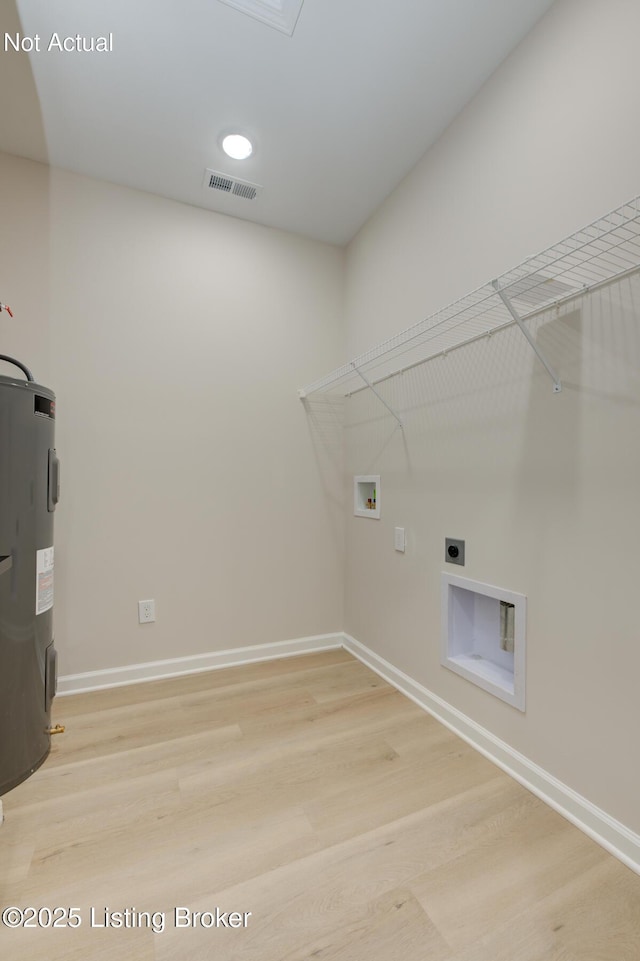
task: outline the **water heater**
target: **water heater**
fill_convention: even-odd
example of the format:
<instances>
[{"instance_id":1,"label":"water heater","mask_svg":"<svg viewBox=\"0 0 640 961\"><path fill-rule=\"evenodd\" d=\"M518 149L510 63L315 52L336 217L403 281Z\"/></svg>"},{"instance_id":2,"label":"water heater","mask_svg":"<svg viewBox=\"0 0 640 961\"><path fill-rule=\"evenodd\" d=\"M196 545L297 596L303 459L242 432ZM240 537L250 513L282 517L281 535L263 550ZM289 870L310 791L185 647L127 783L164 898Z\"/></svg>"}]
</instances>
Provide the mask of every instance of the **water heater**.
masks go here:
<instances>
[{"instance_id":1,"label":"water heater","mask_svg":"<svg viewBox=\"0 0 640 961\"><path fill-rule=\"evenodd\" d=\"M53 517L59 494L59 464L54 444L55 396L52 391L35 383L29 371L19 362L0 354L0 358L14 365L22 372L19 377L0 376L0 796L31 775L47 757L50 748L51 706L56 687L56 655L53 638L53 576L54 570Z\"/></svg>"}]
</instances>

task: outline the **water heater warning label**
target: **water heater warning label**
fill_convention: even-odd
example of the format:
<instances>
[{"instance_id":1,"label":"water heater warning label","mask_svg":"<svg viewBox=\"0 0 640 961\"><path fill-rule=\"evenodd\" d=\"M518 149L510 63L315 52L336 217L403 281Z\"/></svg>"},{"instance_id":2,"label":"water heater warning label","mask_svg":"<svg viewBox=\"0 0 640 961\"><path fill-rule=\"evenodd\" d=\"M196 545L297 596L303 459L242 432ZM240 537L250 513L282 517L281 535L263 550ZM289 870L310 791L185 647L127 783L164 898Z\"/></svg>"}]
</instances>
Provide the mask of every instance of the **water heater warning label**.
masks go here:
<instances>
[{"instance_id":1,"label":"water heater warning label","mask_svg":"<svg viewBox=\"0 0 640 961\"><path fill-rule=\"evenodd\" d=\"M36 567L36 615L41 614L45 612L53 607L54 585L54 550L53 546L49 548L38 550L36 556L37 560Z\"/></svg>"}]
</instances>

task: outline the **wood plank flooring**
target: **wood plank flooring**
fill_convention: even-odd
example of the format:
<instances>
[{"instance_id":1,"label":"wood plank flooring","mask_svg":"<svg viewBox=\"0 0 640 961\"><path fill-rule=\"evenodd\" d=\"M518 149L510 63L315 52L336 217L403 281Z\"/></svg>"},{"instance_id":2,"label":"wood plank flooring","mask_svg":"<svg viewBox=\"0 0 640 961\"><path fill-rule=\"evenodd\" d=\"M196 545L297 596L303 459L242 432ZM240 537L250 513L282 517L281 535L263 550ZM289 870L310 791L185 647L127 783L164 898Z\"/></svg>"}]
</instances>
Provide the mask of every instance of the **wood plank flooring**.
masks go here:
<instances>
[{"instance_id":1,"label":"wood plank flooring","mask_svg":"<svg viewBox=\"0 0 640 961\"><path fill-rule=\"evenodd\" d=\"M55 700L54 721L66 724L66 733L54 739L51 757L33 777L4 797L6 822L0 830L0 908L76 908L79 927L0 928L0 958L7 961L425 961L640 961L640 878L344 651L334 651Z\"/></svg>"}]
</instances>

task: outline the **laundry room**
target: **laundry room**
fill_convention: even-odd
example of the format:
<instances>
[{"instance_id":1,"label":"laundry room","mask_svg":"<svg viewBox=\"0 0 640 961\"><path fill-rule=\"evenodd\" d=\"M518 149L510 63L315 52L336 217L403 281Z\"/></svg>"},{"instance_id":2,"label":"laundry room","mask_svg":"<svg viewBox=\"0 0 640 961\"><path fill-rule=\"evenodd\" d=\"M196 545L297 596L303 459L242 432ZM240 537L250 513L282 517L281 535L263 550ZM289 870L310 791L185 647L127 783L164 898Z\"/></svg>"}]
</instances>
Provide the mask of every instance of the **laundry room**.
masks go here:
<instances>
[{"instance_id":1,"label":"laundry room","mask_svg":"<svg viewBox=\"0 0 640 961\"><path fill-rule=\"evenodd\" d=\"M139 2L7 0L0 24L0 912L0 952L10 961L89 959L391 959L400 944L407 961L637 961L640 908L640 779L633 742L639 719L640 646L634 599L638 575L640 451L640 134L637 123L639 6L626 0L498 0L379 4L325 0L143 0Z\"/></svg>"}]
</instances>

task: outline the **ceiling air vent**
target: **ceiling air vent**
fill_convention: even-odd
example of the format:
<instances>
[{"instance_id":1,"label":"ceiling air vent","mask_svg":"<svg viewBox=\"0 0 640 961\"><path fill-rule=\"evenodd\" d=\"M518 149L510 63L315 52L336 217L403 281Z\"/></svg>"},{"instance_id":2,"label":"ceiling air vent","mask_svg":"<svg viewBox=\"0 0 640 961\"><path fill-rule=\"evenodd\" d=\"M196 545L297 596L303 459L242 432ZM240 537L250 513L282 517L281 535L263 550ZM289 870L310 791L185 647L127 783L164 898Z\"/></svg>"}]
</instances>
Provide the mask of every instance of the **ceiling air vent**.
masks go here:
<instances>
[{"instance_id":1,"label":"ceiling air vent","mask_svg":"<svg viewBox=\"0 0 640 961\"><path fill-rule=\"evenodd\" d=\"M293 34L304 0L221 0L227 5L290 36Z\"/></svg>"},{"instance_id":2,"label":"ceiling air vent","mask_svg":"<svg viewBox=\"0 0 640 961\"><path fill-rule=\"evenodd\" d=\"M263 188L259 185L240 180L229 175L209 169L205 170L205 186L210 189L216 190L231 195L237 196L249 200L253 200L257 198Z\"/></svg>"}]
</instances>

